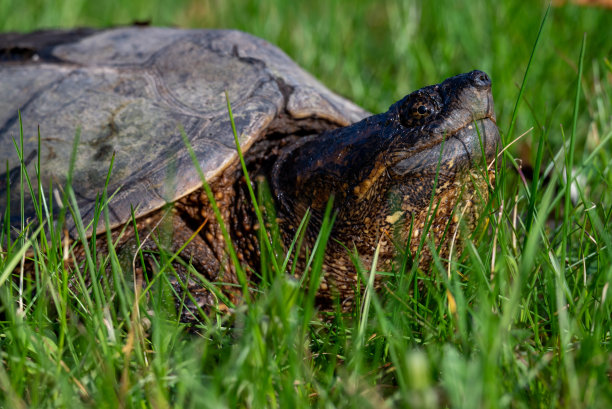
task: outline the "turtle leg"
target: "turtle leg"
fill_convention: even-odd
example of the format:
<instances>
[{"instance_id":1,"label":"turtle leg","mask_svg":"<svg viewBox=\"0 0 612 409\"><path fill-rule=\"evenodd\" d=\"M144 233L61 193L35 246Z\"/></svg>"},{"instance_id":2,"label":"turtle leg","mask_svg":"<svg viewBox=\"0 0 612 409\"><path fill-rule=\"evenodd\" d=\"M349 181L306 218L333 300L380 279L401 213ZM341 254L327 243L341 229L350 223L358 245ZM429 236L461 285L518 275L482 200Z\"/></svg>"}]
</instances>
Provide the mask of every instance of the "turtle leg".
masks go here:
<instances>
[{"instance_id":1,"label":"turtle leg","mask_svg":"<svg viewBox=\"0 0 612 409\"><path fill-rule=\"evenodd\" d=\"M181 312L181 321L188 322L196 321L201 315L200 310L209 315L214 311L224 310L228 308L216 294L221 294L222 288L216 291L214 282L221 279L225 282L233 280L222 273L223 267L214 251L199 232L172 209L160 211L138 221L136 229L138 233L138 241L132 228L126 229L116 246L117 255L125 272L134 271L136 282L140 281L145 289L151 280L167 280L178 296L176 300L177 310Z\"/></svg>"},{"instance_id":2,"label":"turtle leg","mask_svg":"<svg viewBox=\"0 0 612 409\"><path fill-rule=\"evenodd\" d=\"M194 230L186 221L175 212L171 212L168 224L172 227L171 231L172 235L169 241L169 246L165 249L172 255L177 254L181 261L172 263L173 272L169 272L168 278L181 298L177 302L177 306L181 312L181 320L188 322L196 320L199 315L199 310L203 310L208 315L217 310L227 311L228 307L216 294L222 293L222 289L212 283L218 280L231 281L232 275L223 274L224 269L216 253L198 230Z\"/></svg>"}]
</instances>

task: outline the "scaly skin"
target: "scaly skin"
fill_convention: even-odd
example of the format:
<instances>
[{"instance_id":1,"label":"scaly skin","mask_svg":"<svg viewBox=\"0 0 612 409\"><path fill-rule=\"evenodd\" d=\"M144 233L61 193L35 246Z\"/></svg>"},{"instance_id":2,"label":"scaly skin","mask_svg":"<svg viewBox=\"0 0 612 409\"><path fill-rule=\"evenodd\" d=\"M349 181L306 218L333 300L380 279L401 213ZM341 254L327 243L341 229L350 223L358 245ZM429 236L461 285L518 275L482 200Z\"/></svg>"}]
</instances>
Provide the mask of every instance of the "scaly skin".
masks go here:
<instances>
[{"instance_id":1,"label":"scaly skin","mask_svg":"<svg viewBox=\"0 0 612 409\"><path fill-rule=\"evenodd\" d=\"M494 173L485 169L494 160L500 141L495 121L490 79L484 72L475 71L450 78L440 84L423 88L412 93L391 106L388 112L367 118L353 125L310 137L288 147L275 165L272 177L275 194L280 206L281 226L287 243L295 236L295 223L301 220L308 208L312 211L312 222L306 236L306 245L312 247L328 200L333 194L336 217L324 264L325 273L318 298L326 301L337 295L346 307L351 304L357 282L356 270L346 249L356 249L363 266L369 269L376 247L380 243L379 270L390 270L397 248L404 250L408 241L411 253L416 254L423 232L428 231L442 258L448 257L451 245L461 222L471 230L475 225L479 210L488 197L488 184ZM432 257L427 243L423 248L418 261L421 269L427 269ZM461 244L457 242L454 248L460 252ZM436 182L436 190L432 202L432 191ZM432 219L429 227L428 214Z\"/></svg>"}]
</instances>

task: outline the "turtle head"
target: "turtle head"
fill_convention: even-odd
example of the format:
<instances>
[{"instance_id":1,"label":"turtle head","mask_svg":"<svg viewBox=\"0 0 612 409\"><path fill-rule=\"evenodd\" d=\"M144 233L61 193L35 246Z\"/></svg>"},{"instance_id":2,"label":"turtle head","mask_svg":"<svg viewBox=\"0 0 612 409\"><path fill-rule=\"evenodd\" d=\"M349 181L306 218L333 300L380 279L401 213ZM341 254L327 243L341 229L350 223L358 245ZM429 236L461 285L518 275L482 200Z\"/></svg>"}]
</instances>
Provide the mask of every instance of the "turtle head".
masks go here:
<instances>
[{"instance_id":1,"label":"turtle head","mask_svg":"<svg viewBox=\"0 0 612 409\"><path fill-rule=\"evenodd\" d=\"M398 232L399 239L416 241L425 224L425 217L431 203L436 212L436 217L431 227L437 240L443 240L441 233L449 230L446 226L452 224L450 232L457 226L457 205L472 202L474 196L487 197L486 181L488 177L487 166L495 157L500 141L495 119L490 79L483 71L474 71L450 78L439 84L425 87L413 92L391 106L387 112L369 117L352 125L302 139L284 152L274 166L272 182L284 219L295 219L289 226L297 225L307 209L311 209L315 229L331 196L337 213L333 233L334 238L351 248L355 246L361 253L372 253L378 241L385 232ZM476 185L465 182L469 180L479 181Z\"/></svg>"}]
</instances>

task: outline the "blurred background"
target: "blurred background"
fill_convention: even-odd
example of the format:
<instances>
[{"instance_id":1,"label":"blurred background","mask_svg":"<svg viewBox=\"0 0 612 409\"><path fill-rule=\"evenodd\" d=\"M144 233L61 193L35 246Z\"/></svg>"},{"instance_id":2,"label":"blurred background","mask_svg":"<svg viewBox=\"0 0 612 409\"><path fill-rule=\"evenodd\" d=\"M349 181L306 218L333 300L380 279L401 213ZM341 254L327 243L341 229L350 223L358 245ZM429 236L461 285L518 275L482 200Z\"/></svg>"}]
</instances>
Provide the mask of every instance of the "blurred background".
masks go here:
<instances>
[{"instance_id":1,"label":"blurred background","mask_svg":"<svg viewBox=\"0 0 612 409\"><path fill-rule=\"evenodd\" d=\"M250 32L277 45L330 88L373 112L379 112L410 91L459 73L477 69L485 70L493 79L496 108L500 130L506 134L529 59L548 5L547 1L508 0L504 1L464 0L418 1L380 0L343 1L339 0L313 0L298 2L282 0L173 0L90 1L80 0L1 0L0 5L0 30L5 31L28 31L45 28L86 26L103 27L140 23L191 28L234 28ZM610 129L610 89L612 66L612 11L604 4L597 6L557 1L551 8L534 55L513 135L503 135L507 142L534 126L534 131L513 148L526 161L534 154L530 146L545 131L552 145L562 143L562 131L569 134L575 97L578 61L583 34L586 38L583 92L578 119L578 150L596 146L601 132Z\"/></svg>"}]
</instances>

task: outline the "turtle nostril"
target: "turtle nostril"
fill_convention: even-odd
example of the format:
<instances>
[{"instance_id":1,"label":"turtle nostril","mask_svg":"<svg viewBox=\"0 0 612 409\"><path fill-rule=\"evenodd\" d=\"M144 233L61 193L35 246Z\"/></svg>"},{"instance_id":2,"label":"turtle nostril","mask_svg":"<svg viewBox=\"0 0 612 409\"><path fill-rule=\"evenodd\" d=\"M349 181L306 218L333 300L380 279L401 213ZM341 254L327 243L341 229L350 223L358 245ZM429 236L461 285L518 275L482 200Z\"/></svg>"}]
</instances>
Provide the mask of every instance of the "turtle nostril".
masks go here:
<instances>
[{"instance_id":1,"label":"turtle nostril","mask_svg":"<svg viewBox=\"0 0 612 409\"><path fill-rule=\"evenodd\" d=\"M472 77L474 82L477 86L486 87L490 86L491 84L491 80L489 76L484 72L476 70L472 72Z\"/></svg>"}]
</instances>

